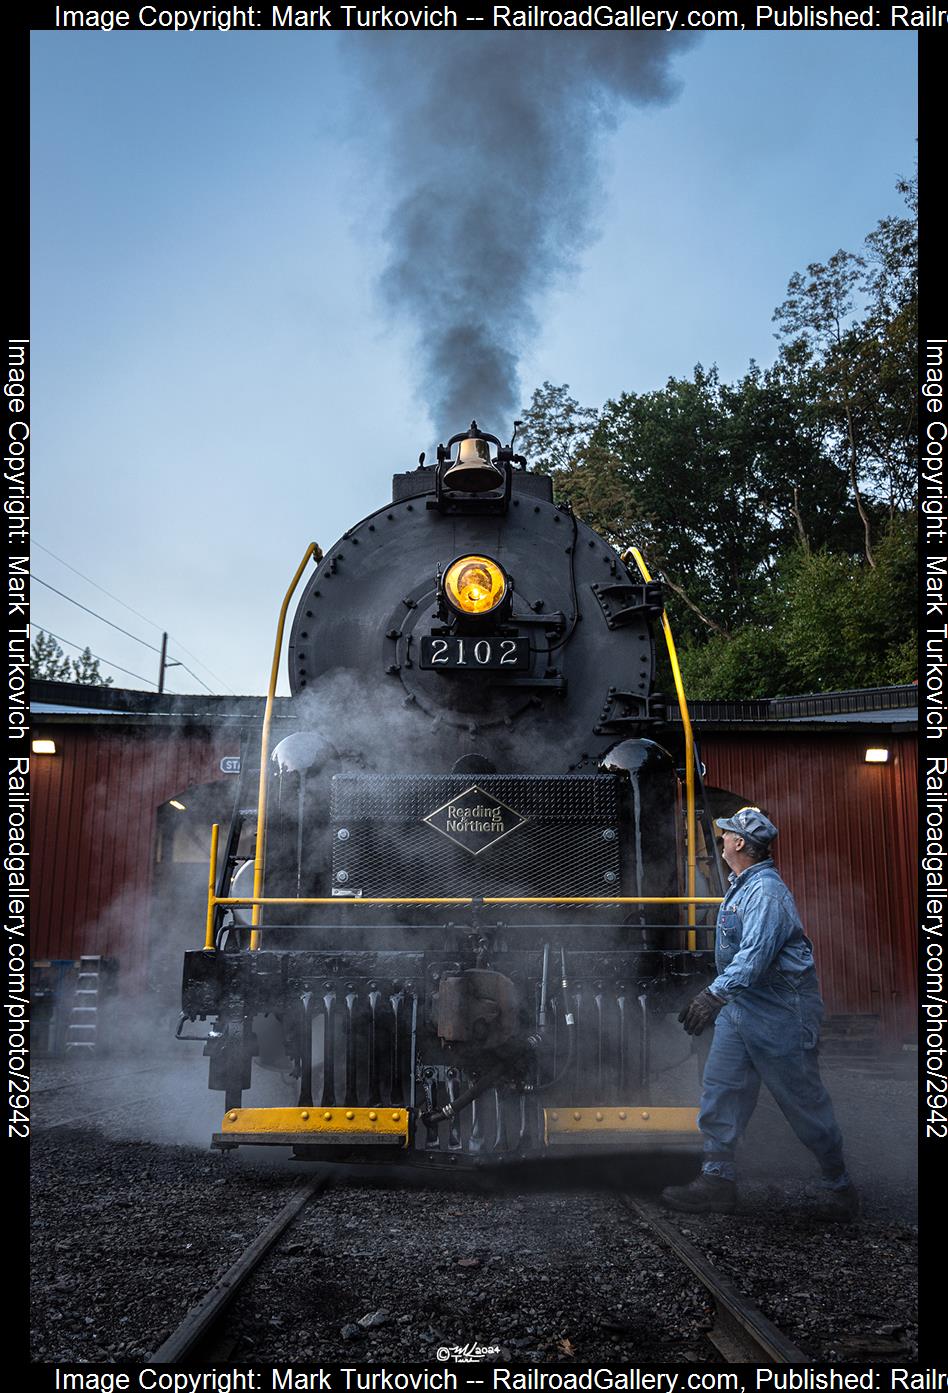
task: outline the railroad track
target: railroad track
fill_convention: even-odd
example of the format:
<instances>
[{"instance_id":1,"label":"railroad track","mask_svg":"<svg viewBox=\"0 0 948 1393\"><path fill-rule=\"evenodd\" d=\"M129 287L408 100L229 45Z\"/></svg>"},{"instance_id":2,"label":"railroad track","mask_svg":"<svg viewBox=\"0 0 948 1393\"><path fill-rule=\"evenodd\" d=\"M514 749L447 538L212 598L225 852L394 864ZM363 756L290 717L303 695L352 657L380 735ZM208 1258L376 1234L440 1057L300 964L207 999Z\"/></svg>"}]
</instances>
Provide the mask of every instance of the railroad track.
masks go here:
<instances>
[{"instance_id":1,"label":"railroad track","mask_svg":"<svg viewBox=\"0 0 948 1393\"><path fill-rule=\"evenodd\" d=\"M136 1069L128 1070L107 1075L84 1074L71 1080L46 1087L31 1089L32 1097L43 1097L77 1088L88 1090L134 1077L140 1075L168 1070L169 1065L164 1063Z\"/></svg>"},{"instance_id":2,"label":"railroad track","mask_svg":"<svg viewBox=\"0 0 948 1393\"><path fill-rule=\"evenodd\" d=\"M176 1364L198 1357L199 1351L213 1339L215 1326L242 1285L309 1201L329 1183L330 1176L328 1170L304 1182L296 1188L290 1199L206 1294L188 1312L180 1324L150 1357L150 1362L157 1364Z\"/></svg>"},{"instance_id":3,"label":"railroad track","mask_svg":"<svg viewBox=\"0 0 948 1393\"><path fill-rule=\"evenodd\" d=\"M648 1232L671 1250L677 1260L697 1278L711 1302L714 1324L704 1335L718 1357L729 1363L805 1364L810 1358L797 1347L712 1266L708 1259L650 1204L624 1193L619 1198L624 1214L632 1213L647 1225ZM206 1294L187 1313L179 1325L150 1356L151 1363L172 1365L194 1360L230 1358L237 1342L224 1333L226 1311L235 1296L312 1198L327 1186L332 1176L328 1168L297 1187L289 1200Z\"/></svg>"},{"instance_id":4,"label":"railroad track","mask_svg":"<svg viewBox=\"0 0 948 1393\"><path fill-rule=\"evenodd\" d=\"M37 1133L49 1132L70 1127L82 1126L92 1120L168 1099L169 1092L177 1093L177 1084L173 1078L168 1080L164 1091L137 1097L125 1097L101 1107L85 1108L80 1114L49 1122L34 1115L32 1130ZM90 1094L98 1087L146 1074L167 1073L168 1065L162 1064L98 1078L91 1077L72 1081L36 1091L33 1096L39 1098L49 1094L57 1094L79 1088Z\"/></svg>"},{"instance_id":5,"label":"railroad track","mask_svg":"<svg viewBox=\"0 0 948 1393\"><path fill-rule=\"evenodd\" d=\"M675 1226L663 1217L655 1207L630 1195L622 1195L622 1204L646 1223L649 1227L693 1273L706 1289L713 1303L714 1324L705 1337L729 1363L745 1362L761 1364L804 1364L810 1362L809 1357L789 1340L771 1321L741 1294Z\"/></svg>"},{"instance_id":6,"label":"railroad track","mask_svg":"<svg viewBox=\"0 0 948 1393\"><path fill-rule=\"evenodd\" d=\"M156 1094L133 1100L127 1099L100 1109L85 1110L79 1115L49 1123L43 1122L34 1122L31 1129L35 1133L44 1133L66 1128L82 1126L91 1120L115 1113L119 1113L149 1103L153 1103L166 1098L167 1094Z\"/></svg>"}]
</instances>

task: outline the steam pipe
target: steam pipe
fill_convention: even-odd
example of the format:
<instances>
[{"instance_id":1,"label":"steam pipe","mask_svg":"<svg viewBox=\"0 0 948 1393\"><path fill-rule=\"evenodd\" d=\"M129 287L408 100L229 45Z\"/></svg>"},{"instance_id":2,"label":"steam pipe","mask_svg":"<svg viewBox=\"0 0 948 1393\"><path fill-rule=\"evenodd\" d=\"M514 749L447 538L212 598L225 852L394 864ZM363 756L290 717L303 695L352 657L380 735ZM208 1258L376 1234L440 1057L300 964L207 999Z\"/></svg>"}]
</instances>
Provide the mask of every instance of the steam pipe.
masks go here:
<instances>
[{"instance_id":1,"label":"steam pipe","mask_svg":"<svg viewBox=\"0 0 948 1393\"><path fill-rule=\"evenodd\" d=\"M452 1101L445 1104L440 1110L422 1115L422 1121L427 1128L447 1119L453 1119L466 1107L501 1078L508 1066L507 1060L500 1060L478 1080L461 1093Z\"/></svg>"},{"instance_id":2,"label":"steam pipe","mask_svg":"<svg viewBox=\"0 0 948 1393\"><path fill-rule=\"evenodd\" d=\"M561 946L560 950L561 964L561 985L564 1008L564 1021L567 1027L567 1059L561 1070L545 1083L525 1086L524 1092L540 1093L548 1091L564 1079L575 1061L577 1050L577 1032L575 1018L569 1009L568 996L568 982L566 971L565 949ZM529 1038L528 1043L537 1050L542 1042L542 1035ZM545 944L545 967L546 969L547 953Z\"/></svg>"},{"instance_id":3,"label":"steam pipe","mask_svg":"<svg viewBox=\"0 0 948 1393\"><path fill-rule=\"evenodd\" d=\"M577 1032L575 1019L572 1013L567 1009L564 1016L564 1020L567 1027L567 1057L562 1069L549 1080L542 1084L529 1085L524 1088L524 1092L540 1093L547 1092L560 1083L569 1073L575 1061L577 1052Z\"/></svg>"},{"instance_id":4,"label":"steam pipe","mask_svg":"<svg viewBox=\"0 0 948 1393\"><path fill-rule=\"evenodd\" d=\"M541 991L538 1015L538 1026L541 1031L545 1030L546 1022L550 945L546 942L543 949L543 959L541 983Z\"/></svg>"}]
</instances>

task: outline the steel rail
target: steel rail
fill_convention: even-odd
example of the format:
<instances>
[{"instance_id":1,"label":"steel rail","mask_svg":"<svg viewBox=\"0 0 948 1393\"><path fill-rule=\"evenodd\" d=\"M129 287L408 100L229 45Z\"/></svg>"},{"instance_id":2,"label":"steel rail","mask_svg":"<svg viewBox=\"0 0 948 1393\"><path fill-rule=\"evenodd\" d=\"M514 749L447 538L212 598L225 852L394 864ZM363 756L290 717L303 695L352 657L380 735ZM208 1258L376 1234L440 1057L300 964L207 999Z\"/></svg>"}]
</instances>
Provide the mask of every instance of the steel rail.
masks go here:
<instances>
[{"instance_id":1,"label":"steel rail","mask_svg":"<svg viewBox=\"0 0 948 1393\"><path fill-rule=\"evenodd\" d=\"M179 1325L149 1358L149 1362L157 1364L176 1364L185 1360L206 1335L247 1278L260 1263L275 1243L312 1197L328 1184L328 1173L317 1175L297 1187L291 1198L207 1293L192 1307Z\"/></svg>"},{"instance_id":2,"label":"steel rail","mask_svg":"<svg viewBox=\"0 0 948 1393\"><path fill-rule=\"evenodd\" d=\"M82 1113L77 1117L69 1117L60 1123L40 1123L40 1121L32 1121L31 1128L39 1133L46 1133L46 1131L56 1131L61 1127L80 1127L94 1117L104 1117L108 1113L120 1113L123 1107L134 1107L136 1102L141 1102L141 1099L129 1099L125 1103L114 1103L109 1107L96 1107L89 1113Z\"/></svg>"},{"instance_id":3,"label":"steel rail","mask_svg":"<svg viewBox=\"0 0 948 1393\"><path fill-rule=\"evenodd\" d=\"M756 1307L741 1294L730 1280L717 1271L709 1261L675 1226L664 1219L650 1206L627 1194L620 1196L623 1205L639 1216L698 1278L711 1296L714 1304L715 1322L706 1337L730 1363L745 1362L763 1364L809 1364L811 1358L794 1344Z\"/></svg>"},{"instance_id":4,"label":"steel rail","mask_svg":"<svg viewBox=\"0 0 948 1393\"><path fill-rule=\"evenodd\" d=\"M146 1073L157 1072L168 1067L164 1063L97 1077L85 1074L81 1077L68 1081L42 1088L31 1088L31 1097L35 1098L76 1088L90 1089Z\"/></svg>"},{"instance_id":5,"label":"steel rail","mask_svg":"<svg viewBox=\"0 0 948 1393\"><path fill-rule=\"evenodd\" d=\"M64 1120L50 1123L41 1122L35 1119L30 1125L38 1132L46 1132L69 1127L81 1126L91 1119L137 1107L143 1103L152 1102L165 1097L162 1093L115 1102L107 1107L95 1109Z\"/></svg>"}]
</instances>

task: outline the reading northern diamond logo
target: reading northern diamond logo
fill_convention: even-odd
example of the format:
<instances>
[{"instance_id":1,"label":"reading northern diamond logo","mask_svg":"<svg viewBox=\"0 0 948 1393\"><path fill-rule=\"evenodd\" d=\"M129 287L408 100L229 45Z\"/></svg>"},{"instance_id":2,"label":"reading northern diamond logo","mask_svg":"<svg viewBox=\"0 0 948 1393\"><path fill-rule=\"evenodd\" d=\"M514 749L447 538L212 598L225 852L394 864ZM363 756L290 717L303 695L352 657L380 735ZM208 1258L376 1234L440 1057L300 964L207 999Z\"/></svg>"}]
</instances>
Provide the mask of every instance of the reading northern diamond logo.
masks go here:
<instances>
[{"instance_id":1,"label":"reading northern diamond logo","mask_svg":"<svg viewBox=\"0 0 948 1393\"><path fill-rule=\"evenodd\" d=\"M477 855L526 823L528 819L493 795L475 785L454 796L422 820L473 855Z\"/></svg>"}]
</instances>

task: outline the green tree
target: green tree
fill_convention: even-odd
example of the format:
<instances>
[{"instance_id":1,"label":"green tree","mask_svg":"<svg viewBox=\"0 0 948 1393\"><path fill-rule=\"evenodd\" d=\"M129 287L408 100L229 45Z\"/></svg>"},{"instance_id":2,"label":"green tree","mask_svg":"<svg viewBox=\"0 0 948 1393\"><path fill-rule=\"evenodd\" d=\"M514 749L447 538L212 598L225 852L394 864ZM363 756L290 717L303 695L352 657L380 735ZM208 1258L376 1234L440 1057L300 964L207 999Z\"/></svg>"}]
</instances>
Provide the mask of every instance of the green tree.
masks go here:
<instances>
[{"instance_id":1,"label":"green tree","mask_svg":"<svg viewBox=\"0 0 948 1393\"><path fill-rule=\"evenodd\" d=\"M568 383L557 387L545 380L542 386L534 390L530 405L523 411L516 443L535 472L552 474L570 467L573 461L583 453L599 418L596 408L581 407L569 393Z\"/></svg>"},{"instance_id":2,"label":"green tree","mask_svg":"<svg viewBox=\"0 0 948 1393\"><path fill-rule=\"evenodd\" d=\"M67 658L58 642L44 630L38 629L31 645L31 674L32 678L59 681L70 681L83 685L112 686L112 679L102 676L100 669L100 660L94 657L87 646L75 660Z\"/></svg>"},{"instance_id":3,"label":"green tree","mask_svg":"<svg viewBox=\"0 0 948 1393\"><path fill-rule=\"evenodd\" d=\"M544 387L544 397L534 394L532 430L536 436L569 440L566 463L551 465L557 494L568 497L583 518L619 547L637 544L677 597L676 620L683 634L699 639L711 632L727 634L752 618L771 586L777 557L798 535L817 547L831 534L846 498L846 477L822 449L821 432L812 426L801 384L805 381L788 362L764 374L755 364L736 385L722 384L716 368L695 367L693 378L669 379L664 388L646 393L626 393L606 403L591 434L587 417L572 434L557 434L556 420L578 424L567 390ZM553 421L544 429L542 411L553 406Z\"/></svg>"},{"instance_id":4,"label":"green tree","mask_svg":"<svg viewBox=\"0 0 948 1393\"><path fill-rule=\"evenodd\" d=\"M865 687L914 681L917 669L917 635L914 600L916 591L916 540L914 519L896 518L876 546L874 567L863 558L823 548L814 552L798 546L785 555L768 611L757 624L745 626L728 639L715 636L702 645L688 648L682 656L682 673L690 694L699 699L733 699Z\"/></svg>"},{"instance_id":5,"label":"green tree","mask_svg":"<svg viewBox=\"0 0 948 1393\"><path fill-rule=\"evenodd\" d=\"M791 278L784 302L774 311L780 350L776 364L764 371L752 362L743 377L730 384L699 364L691 377L671 378L658 391L625 392L599 409L580 406L567 387L544 382L524 414L524 443L535 465L553 474L555 492L619 549L635 543L670 590L669 606L688 682L698 697L766 695L912 680L916 535L910 520L917 499L916 382L918 347L917 274L917 192L914 180L899 182L908 212L880 220L858 254L843 250Z\"/></svg>"},{"instance_id":6,"label":"green tree","mask_svg":"<svg viewBox=\"0 0 948 1393\"><path fill-rule=\"evenodd\" d=\"M112 679L101 675L98 659L94 657L87 646L82 651L77 659L72 659L72 665L75 683L83 685L96 685L107 686L112 685Z\"/></svg>"},{"instance_id":7,"label":"green tree","mask_svg":"<svg viewBox=\"0 0 948 1393\"><path fill-rule=\"evenodd\" d=\"M848 556L824 552L792 559L787 576L787 606L780 625L780 637L796 691L830 690L912 681L916 675L915 564L916 542L914 523L905 517L896 520L875 547L875 566Z\"/></svg>"},{"instance_id":8,"label":"green tree","mask_svg":"<svg viewBox=\"0 0 948 1393\"><path fill-rule=\"evenodd\" d=\"M788 661L779 633L769 626L746 625L731 636L713 635L704 643L684 649L679 655L683 681L689 697L696 700L734 700L767 697L796 690Z\"/></svg>"},{"instance_id":9,"label":"green tree","mask_svg":"<svg viewBox=\"0 0 948 1393\"><path fill-rule=\"evenodd\" d=\"M71 664L57 641L43 630L37 630L31 646L31 677L56 681L69 681L71 672Z\"/></svg>"},{"instance_id":10,"label":"green tree","mask_svg":"<svg viewBox=\"0 0 948 1393\"><path fill-rule=\"evenodd\" d=\"M915 181L900 181L897 187L905 199L911 216L883 218L865 240L864 255L839 250L825 263L813 263L789 280L786 299L775 311L782 358L809 373L813 417L824 429L827 447L848 473L851 496L862 524L864 553L871 568L875 565L873 539L887 507L888 517L913 505L917 486L916 425L915 405L918 343L917 296L917 191Z\"/></svg>"},{"instance_id":11,"label":"green tree","mask_svg":"<svg viewBox=\"0 0 948 1393\"><path fill-rule=\"evenodd\" d=\"M864 264L861 258L841 249L824 265L812 262L805 273L794 273L788 285L787 298L773 314L798 361L814 365L813 383L822 398L820 404L830 417L836 419L857 509L863 524L865 553L869 564L873 565L870 522L860 489L861 457L861 437L857 423L856 402L859 346L857 334L847 328Z\"/></svg>"},{"instance_id":12,"label":"green tree","mask_svg":"<svg viewBox=\"0 0 948 1393\"><path fill-rule=\"evenodd\" d=\"M909 215L884 218L866 238L866 270L865 287L870 307L864 321L864 337L874 385L865 393L867 438L874 467L874 481L880 494L887 499L890 519L897 510L913 510L918 500L917 404L918 334L918 211L917 180L901 180L897 186L906 203Z\"/></svg>"}]
</instances>

